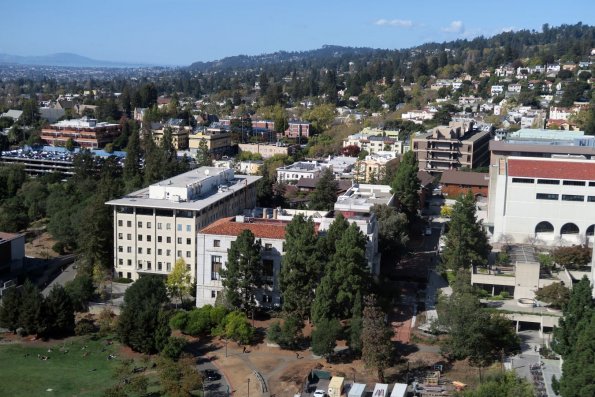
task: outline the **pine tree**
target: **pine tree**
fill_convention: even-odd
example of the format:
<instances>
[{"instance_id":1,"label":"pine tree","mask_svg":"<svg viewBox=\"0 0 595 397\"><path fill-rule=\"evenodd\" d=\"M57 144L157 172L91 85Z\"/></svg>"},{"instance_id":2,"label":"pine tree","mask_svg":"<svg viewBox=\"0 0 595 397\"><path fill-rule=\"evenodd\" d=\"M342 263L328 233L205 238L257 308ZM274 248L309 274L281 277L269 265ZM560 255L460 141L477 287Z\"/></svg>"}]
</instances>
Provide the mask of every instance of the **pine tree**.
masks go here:
<instances>
[{"instance_id":1,"label":"pine tree","mask_svg":"<svg viewBox=\"0 0 595 397\"><path fill-rule=\"evenodd\" d=\"M312 352L317 355L322 356L327 356L333 353L336 343L341 331L341 325L337 319L322 319L316 326L312 333Z\"/></svg>"},{"instance_id":2,"label":"pine tree","mask_svg":"<svg viewBox=\"0 0 595 397\"><path fill-rule=\"evenodd\" d=\"M315 298L312 304L311 313L312 320L314 324L318 324L322 321L333 318L337 315L335 299L336 300L337 288L333 280L334 272L327 267L325 273L317 287L315 293Z\"/></svg>"},{"instance_id":3,"label":"pine tree","mask_svg":"<svg viewBox=\"0 0 595 397\"><path fill-rule=\"evenodd\" d=\"M485 232L482 228L481 223L477 221L475 209L475 199L472 193L468 192L466 195L460 197L455 204L452 212L449 231L446 235L446 239L444 251L442 255L442 260L446 268L455 270L469 268L471 264L482 266L487 264L488 256L491 249Z\"/></svg>"},{"instance_id":4,"label":"pine tree","mask_svg":"<svg viewBox=\"0 0 595 397\"><path fill-rule=\"evenodd\" d=\"M199 166L212 166L212 157L207 143L205 139L201 139L199 143L199 149L198 147L196 158L198 167Z\"/></svg>"},{"instance_id":5,"label":"pine tree","mask_svg":"<svg viewBox=\"0 0 595 397\"><path fill-rule=\"evenodd\" d=\"M361 340L363 328L363 320L362 316L363 314L362 303L363 305L361 293L359 291L356 295L352 312L352 317L349 324L349 337L348 344L351 350L357 355L361 354L362 346Z\"/></svg>"},{"instance_id":6,"label":"pine tree","mask_svg":"<svg viewBox=\"0 0 595 397\"><path fill-rule=\"evenodd\" d=\"M316 185L315 189L309 198L309 208L315 210L331 210L337 198L337 184L332 171L330 168L325 168L321 176Z\"/></svg>"},{"instance_id":7,"label":"pine tree","mask_svg":"<svg viewBox=\"0 0 595 397\"><path fill-rule=\"evenodd\" d=\"M417 176L418 170L418 164L413 151L409 151L404 154L394 179L391 184L392 189L399 204L403 211L406 213L409 220L413 220L416 215L419 208L419 196L420 182Z\"/></svg>"},{"instance_id":8,"label":"pine tree","mask_svg":"<svg viewBox=\"0 0 595 397\"><path fill-rule=\"evenodd\" d=\"M56 337L60 337L72 334L74 332L75 322L74 308L71 300L65 289L60 285L56 284L51 290L44 302L44 315L46 322L46 333Z\"/></svg>"},{"instance_id":9,"label":"pine tree","mask_svg":"<svg viewBox=\"0 0 595 397\"><path fill-rule=\"evenodd\" d=\"M384 370L390 366L392 355L392 347L391 343L392 331L384 322L385 315L377 305L375 295L370 295L365 298L365 306L363 312L362 351L362 358L366 367L374 369L377 373L379 381L384 382Z\"/></svg>"},{"instance_id":10,"label":"pine tree","mask_svg":"<svg viewBox=\"0 0 595 397\"><path fill-rule=\"evenodd\" d=\"M301 321L309 316L316 286L320 276L320 265L317 247L317 238L313 220L301 214L294 217L286 227L285 242L285 252L282 262L280 278L280 286L283 299L283 310L287 313L297 316Z\"/></svg>"},{"instance_id":11,"label":"pine tree","mask_svg":"<svg viewBox=\"0 0 595 397\"><path fill-rule=\"evenodd\" d=\"M36 334L43 331L43 320L42 316L43 302L43 298L37 286L36 286L27 279L22 287L21 294L21 300L19 314L19 324L27 334Z\"/></svg>"},{"instance_id":12,"label":"pine tree","mask_svg":"<svg viewBox=\"0 0 595 397\"><path fill-rule=\"evenodd\" d=\"M130 191L142 187L142 178L140 164L140 151L141 153L140 145L139 134L136 128L133 128L130 134L126 150L127 154L124 163L123 172L123 176L126 186L126 190Z\"/></svg>"},{"instance_id":13,"label":"pine tree","mask_svg":"<svg viewBox=\"0 0 595 397\"><path fill-rule=\"evenodd\" d=\"M330 262L333 256L336 251L336 244L338 240L342 237L345 232L349 227L349 223L340 212L336 214L335 218L329 227L325 235L321 237L318 241L319 249L322 259L326 259L326 262Z\"/></svg>"},{"instance_id":14,"label":"pine tree","mask_svg":"<svg viewBox=\"0 0 595 397\"><path fill-rule=\"evenodd\" d=\"M591 396L595 395L595 385L594 381L595 371L595 313L591 310L586 317L580 319L575 336L575 343L565 357L562 368L563 375L560 381L560 394L564 397L576 397Z\"/></svg>"},{"instance_id":15,"label":"pine tree","mask_svg":"<svg viewBox=\"0 0 595 397\"><path fill-rule=\"evenodd\" d=\"M12 332L15 332L18 327L19 329L20 308L21 296L19 289L12 287L3 291L0 307L0 326L6 328Z\"/></svg>"},{"instance_id":16,"label":"pine tree","mask_svg":"<svg viewBox=\"0 0 595 397\"><path fill-rule=\"evenodd\" d=\"M231 306L239 308L246 313L253 312L256 305L254 296L256 291L263 286L261 258L261 251L262 249L260 240L256 240L254 235L251 231L246 229L232 242L228 252L228 256L226 267L221 270L222 283L225 289L225 295L228 302Z\"/></svg>"}]
</instances>

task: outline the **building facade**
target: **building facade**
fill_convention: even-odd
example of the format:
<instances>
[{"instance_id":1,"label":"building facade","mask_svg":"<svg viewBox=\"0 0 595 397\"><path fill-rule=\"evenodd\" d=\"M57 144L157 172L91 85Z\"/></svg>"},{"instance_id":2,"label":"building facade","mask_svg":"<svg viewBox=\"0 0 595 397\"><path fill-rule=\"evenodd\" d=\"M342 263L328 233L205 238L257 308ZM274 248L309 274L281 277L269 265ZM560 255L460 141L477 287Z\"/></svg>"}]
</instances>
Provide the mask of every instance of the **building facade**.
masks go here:
<instances>
[{"instance_id":1,"label":"building facade","mask_svg":"<svg viewBox=\"0 0 595 397\"><path fill-rule=\"evenodd\" d=\"M220 218L240 213L246 208L253 208L256 203L256 181L261 177L235 175L232 169L209 167L201 167L152 185L147 188L131 193L124 197L105 203L113 207L114 219L114 268L119 277L136 279L144 274L157 274L165 276L170 272L178 258L183 258L191 272L192 278L196 278L197 231Z\"/></svg>"},{"instance_id":2,"label":"building facade","mask_svg":"<svg viewBox=\"0 0 595 397\"><path fill-rule=\"evenodd\" d=\"M316 161L300 161L287 166L277 168L277 178L278 182L282 183L295 182L302 178L308 178L313 179L319 177L325 167L325 165Z\"/></svg>"},{"instance_id":3,"label":"building facade","mask_svg":"<svg viewBox=\"0 0 595 397\"><path fill-rule=\"evenodd\" d=\"M201 142L205 142L210 152L214 154L221 155L225 154L231 149L231 133L223 128L217 127L206 127L208 128L201 127L189 135L189 148L195 150L200 148Z\"/></svg>"},{"instance_id":4,"label":"building facade","mask_svg":"<svg viewBox=\"0 0 595 397\"><path fill-rule=\"evenodd\" d=\"M70 139L77 145L83 148L94 149L103 147L107 144L113 142L121 133L120 125L104 122L99 122L95 119L84 117L80 119L63 120L41 129L41 139L46 143L53 146L65 146Z\"/></svg>"},{"instance_id":5,"label":"building facade","mask_svg":"<svg viewBox=\"0 0 595 397\"><path fill-rule=\"evenodd\" d=\"M280 143L276 144L254 143L238 143L239 152L246 152L257 153L261 155L263 159L267 159L276 155L283 155L288 156L294 154L298 146L292 145L284 145Z\"/></svg>"}]
</instances>

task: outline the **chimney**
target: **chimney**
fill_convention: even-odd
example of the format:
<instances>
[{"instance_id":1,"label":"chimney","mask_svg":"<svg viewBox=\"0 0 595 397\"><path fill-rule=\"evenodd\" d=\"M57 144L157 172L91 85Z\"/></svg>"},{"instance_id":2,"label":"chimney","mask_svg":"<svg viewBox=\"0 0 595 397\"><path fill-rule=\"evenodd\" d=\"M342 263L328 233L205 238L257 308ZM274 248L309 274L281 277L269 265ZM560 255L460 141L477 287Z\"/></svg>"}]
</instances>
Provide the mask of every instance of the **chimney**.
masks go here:
<instances>
[{"instance_id":1,"label":"chimney","mask_svg":"<svg viewBox=\"0 0 595 397\"><path fill-rule=\"evenodd\" d=\"M267 218L267 210L268 209L264 208L262 210L262 218L265 219Z\"/></svg>"},{"instance_id":2,"label":"chimney","mask_svg":"<svg viewBox=\"0 0 595 397\"><path fill-rule=\"evenodd\" d=\"M273 219L277 219L278 215L278 211L275 207L275 209L273 209Z\"/></svg>"}]
</instances>

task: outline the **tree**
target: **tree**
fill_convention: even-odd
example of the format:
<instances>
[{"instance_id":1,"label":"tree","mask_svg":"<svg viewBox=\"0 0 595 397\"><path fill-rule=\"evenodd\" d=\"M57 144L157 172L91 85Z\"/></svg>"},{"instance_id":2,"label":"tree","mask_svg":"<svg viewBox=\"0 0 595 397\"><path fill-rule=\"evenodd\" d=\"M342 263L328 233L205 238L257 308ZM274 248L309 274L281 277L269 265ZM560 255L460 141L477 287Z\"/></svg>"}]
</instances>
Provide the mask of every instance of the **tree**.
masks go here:
<instances>
[{"instance_id":1,"label":"tree","mask_svg":"<svg viewBox=\"0 0 595 397\"><path fill-rule=\"evenodd\" d=\"M565 357L562 367L563 375L560 381L560 394L564 397L579 397L595 395L595 384L592 377L595 373L595 313L592 309L587 317L580 319L581 324L577 329L575 345L571 346L571 349Z\"/></svg>"},{"instance_id":2,"label":"tree","mask_svg":"<svg viewBox=\"0 0 595 397\"><path fill-rule=\"evenodd\" d=\"M164 356L176 362L180 357L184 348L187 344L186 339L179 337L169 337L167 342L164 347L161 353Z\"/></svg>"},{"instance_id":3,"label":"tree","mask_svg":"<svg viewBox=\"0 0 595 397\"><path fill-rule=\"evenodd\" d=\"M333 353L338 338L341 332L341 325L337 319L323 319L318 322L315 328L312 332L312 352L317 355L326 357Z\"/></svg>"},{"instance_id":4,"label":"tree","mask_svg":"<svg viewBox=\"0 0 595 397\"><path fill-rule=\"evenodd\" d=\"M585 245L578 246L574 245L569 247L559 247L554 250L551 255L553 261L558 265L566 268L570 270L578 270L588 265L591 261L591 257L592 249Z\"/></svg>"},{"instance_id":5,"label":"tree","mask_svg":"<svg viewBox=\"0 0 595 397\"><path fill-rule=\"evenodd\" d=\"M175 297L179 298L181 303L184 303L183 297L189 295L192 289L192 279L188 268L183 258L178 258L175 263L173 270L168 275L166 281L166 286L171 297Z\"/></svg>"},{"instance_id":6,"label":"tree","mask_svg":"<svg viewBox=\"0 0 595 397\"><path fill-rule=\"evenodd\" d=\"M549 304L553 308L560 309L565 306L568 302L570 298L570 290L561 283L554 283L547 286L538 289L535 293L535 298L539 300Z\"/></svg>"},{"instance_id":7,"label":"tree","mask_svg":"<svg viewBox=\"0 0 595 397\"><path fill-rule=\"evenodd\" d=\"M199 147L198 148L196 158L198 167L199 166L212 166L212 157L207 143L205 139L201 139L199 143Z\"/></svg>"},{"instance_id":8,"label":"tree","mask_svg":"<svg viewBox=\"0 0 595 397\"><path fill-rule=\"evenodd\" d=\"M126 149L126 156L123 169L123 176L126 186L126 190L129 191L142 187L141 162L141 154L139 134L136 128L133 128L130 135Z\"/></svg>"},{"instance_id":9,"label":"tree","mask_svg":"<svg viewBox=\"0 0 595 397\"><path fill-rule=\"evenodd\" d=\"M65 288L58 284L54 285L44 302L45 332L51 336L60 337L73 334L74 333L75 321L74 308L70 297L66 291Z\"/></svg>"},{"instance_id":10,"label":"tree","mask_svg":"<svg viewBox=\"0 0 595 397\"><path fill-rule=\"evenodd\" d=\"M32 283L28 280L22 285L19 315L19 326L22 327L27 334L35 334L43 331L43 319L42 315L43 305L43 298L37 286Z\"/></svg>"},{"instance_id":11,"label":"tree","mask_svg":"<svg viewBox=\"0 0 595 397\"><path fill-rule=\"evenodd\" d=\"M366 367L376 370L379 381L384 382L384 370L390 366L392 355L392 347L391 343L392 331L385 322L385 315L377 305L375 295L369 295L364 298L365 305L363 311L362 350L362 358Z\"/></svg>"},{"instance_id":12,"label":"tree","mask_svg":"<svg viewBox=\"0 0 595 397\"><path fill-rule=\"evenodd\" d=\"M233 340L241 344L249 344L252 342L254 335L254 328L251 326L246 314L239 311L234 311L227 314L223 320L214 331L215 334L224 338Z\"/></svg>"},{"instance_id":13,"label":"tree","mask_svg":"<svg viewBox=\"0 0 595 397\"><path fill-rule=\"evenodd\" d=\"M362 303L363 305L361 294L357 293L354 304L352 317L349 324L349 335L348 344L351 350L357 355L361 354L362 346L361 340L363 328L363 320L362 316L363 314Z\"/></svg>"},{"instance_id":14,"label":"tree","mask_svg":"<svg viewBox=\"0 0 595 397\"><path fill-rule=\"evenodd\" d=\"M293 349L297 348L303 336L302 331L304 325L302 320L295 316L287 315L282 324L278 321L274 321L269 327L267 334L267 339L278 344L283 348Z\"/></svg>"},{"instance_id":15,"label":"tree","mask_svg":"<svg viewBox=\"0 0 595 397\"><path fill-rule=\"evenodd\" d=\"M88 303L95 291L91 277L83 274L78 274L74 280L70 281L65 284L65 289L73 305L73 309L77 311L86 311L88 308Z\"/></svg>"},{"instance_id":16,"label":"tree","mask_svg":"<svg viewBox=\"0 0 595 397\"><path fill-rule=\"evenodd\" d=\"M329 128L330 128L335 116L335 104L323 104L316 106L310 110L306 111L302 117L312 123L312 129L317 133L321 133Z\"/></svg>"},{"instance_id":17,"label":"tree","mask_svg":"<svg viewBox=\"0 0 595 397\"><path fill-rule=\"evenodd\" d=\"M233 307L239 308L246 313L254 311L256 305L255 296L256 291L263 286L261 259L261 252L262 248L260 240L256 240L254 235L251 231L246 229L240 233L236 240L232 242L228 252L228 260L225 268L221 270L222 283L225 290L225 294L229 304Z\"/></svg>"},{"instance_id":18,"label":"tree","mask_svg":"<svg viewBox=\"0 0 595 397\"><path fill-rule=\"evenodd\" d=\"M203 380L201 376L197 371L194 359L190 358L184 358L176 362L165 357L161 357L158 362L158 369L160 382L164 395L171 397L190 397L192 392L200 388L203 384Z\"/></svg>"},{"instance_id":19,"label":"tree","mask_svg":"<svg viewBox=\"0 0 595 397\"><path fill-rule=\"evenodd\" d=\"M0 307L0 326L6 328L12 332L15 332L19 327L20 309L21 295L19 290L15 287L11 287L3 291Z\"/></svg>"},{"instance_id":20,"label":"tree","mask_svg":"<svg viewBox=\"0 0 595 397\"><path fill-rule=\"evenodd\" d=\"M420 182L417 176L418 168L417 162L413 151L409 151L404 154L394 179L391 184L391 187L394 193L400 207L406 214L409 220L413 220L417 213L419 206L419 196Z\"/></svg>"},{"instance_id":21,"label":"tree","mask_svg":"<svg viewBox=\"0 0 595 397\"><path fill-rule=\"evenodd\" d=\"M526 379L520 378L512 371L508 371L503 374L499 374L488 378L474 390L469 390L465 391L460 395L463 397L506 397L510 396L521 397L530 397L534 396L534 392L531 386Z\"/></svg>"},{"instance_id":22,"label":"tree","mask_svg":"<svg viewBox=\"0 0 595 397\"><path fill-rule=\"evenodd\" d=\"M315 296L314 292L320 276L321 271L317 246L317 236L312 218L306 218L302 213L292 218L286 228L285 239L285 253L282 260L281 272L279 280L281 292L283 299L283 311L302 320L309 316L312 302Z\"/></svg>"},{"instance_id":23,"label":"tree","mask_svg":"<svg viewBox=\"0 0 595 397\"><path fill-rule=\"evenodd\" d=\"M378 221L378 243L380 252L384 255L395 255L397 258L405 252L407 243L409 239L408 234L408 220L405 214L397 212L396 208L385 205L376 204L372 207L371 211L375 214Z\"/></svg>"},{"instance_id":24,"label":"tree","mask_svg":"<svg viewBox=\"0 0 595 397\"><path fill-rule=\"evenodd\" d=\"M465 195L458 198L453 208L449 230L446 235L444 251L442 255L442 260L446 268L455 270L463 268L469 268L472 264L480 266L486 265L488 256L491 249L485 232L482 228L481 222L477 222L474 196L470 191Z\"/></svg>"},{"instance_id":25,"label":"tree","mask_svg":"<svg viewBox=\"0 0 595 397\"><path fill-rule=\"evenodd\" d=\"M309 197L309 208L315 210L331 210L337 199L337 183L331 168L325 168L322 173L322 174L317 183L315 189Z\"/></svg>"},{"instance_id":26,"label":"tree","mask_svg":"<svg viewBox=\"0 0 595 397\"><path fill-rule=\"evenodd\" d=\"M150 354L159 351L160 344L164 343L163 334L169 335L169 326L166 318L164 323L168 331L164 331L163 324L164 316L161 309L164 303L168 301L167 294L163 279L158 276L148 275L139 279L131 286L126 291L117 330L120 340L134 350Z\"/></svg>"},{"instance_id":27,"label":"tree","mask_svg":"<svg viewBox=\"0 0 595 397\"><path fill-rule=\"evenodd\" d=\"M553 349L565 359L573 350L579 335L586 324L582 320L586 318L590 318L595 308L592 297L590 281L585 276L576 284L573 287L568 304L563 307L563 311L564 317L559 320L559 326L554 329L554 339L552 345Z\"/></svg>"}]
</instances>

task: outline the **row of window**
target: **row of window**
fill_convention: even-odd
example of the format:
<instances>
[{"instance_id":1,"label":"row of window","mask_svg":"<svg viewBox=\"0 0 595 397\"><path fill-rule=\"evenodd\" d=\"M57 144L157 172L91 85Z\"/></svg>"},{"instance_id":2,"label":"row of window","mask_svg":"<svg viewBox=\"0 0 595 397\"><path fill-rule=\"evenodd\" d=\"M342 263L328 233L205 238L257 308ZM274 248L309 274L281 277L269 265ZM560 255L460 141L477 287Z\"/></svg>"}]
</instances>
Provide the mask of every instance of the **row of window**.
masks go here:
<instances>
[{"instance_id":1,"label":"row of window","mask_svg":"<svg viewBox=\"0 0 595 397\"><path fill-rule=\"evenodd\" d=\"M272 249L272 244L270 243L265 243L263 248L264 248L265 251L271 251ZM216 239L214 240L213 241L213 247L220 247L221 245L221 241ZM283 249L284 251L284 248Z\"/></svg>"},{"instance_id":2,"label":"row of window","mask_svg":"<svg viewBox=\"0 0 595 397\"><path fill-rule=\"evenodd\" d=\"M192 230L192 225L188 224L187 224L185 228L186 232L191 232ZM185 225L181 224L177 224L177 231L183 231L184 227L183 226ZM145 226L148 230L152 228L152 224L151 222L147 222L146 221ZM137 224L137 228L143 228L143 222L138 220ZM171 230L171 224L169 223L165 223L165 230ZM157 223L157 227L158 231L163 229L163 224L161 223ZM128 227L132 227L132 221L126 221L126 226ZM118 220L118 225L119 227L123 227L123 220Z\"/></svg>"},{"instance_id":3,"label":"row of window","mask_svg":"<svg viewBox=\"0 0 595 397\"><path fill-rule=\"evenodd\" d=\"M187 238L186 237L185 242L188 246L192 244L192 240L191 238ZM184 240L182 237L178 237L177 240L177 244L183 244ZM150 235L146 235L146 239L147 243L152 241L152 236ZM162 236L157 236L157 242L162 244L163 240ZM138 236L137 234L137 241L143 241L143 235L139 234ZM132 240L132 235L127 233L126 238L128 241ZM123 233L118 233L118 239L122 240L123 238ZM166 241L167 243L171 243L171 237L166 237Z\"/></svg>"},{"instance_id":4,"label":"row of window","mask_svg":"<svg viewBox=\"0 0 595 397\"><path fill-rule=\"evenodd\" d=\"M562 182L562 185L569 186L586 186L588 182L584 181L570 180L546 179L537 179L537 184L558 185ZM513 183L534 184L536 180L533 178L514 178L513 176L512 181ZM588 184L589 187L595 187L595 181L589 181Z\"/></svg>"},{"instance_id":5,"label":"row of window","mask_svg":"<svg viewBox=\"0 0 595 397\"><path fill-rule=\"evenodd\" d=\"M191 258L192 256L192 251L185 251L185 257L187 258ZM150 248L146 248L145 252L148 256L152 254L152 249ZM143 247L138 247L137 249L137 253L139 254L143 254ZM171 256L171 250L166 248L165 252L166 252L165 256ZM132 247L129 246L125 248L127 253L132 253ZM178 249L177 253L177 257L182 257L183 251ZM122 246L118 246L118 252L123 253L124 251L124 247ZM161 249L157 249L157 255L163 255L163 250Z\"/></svg>"},{"instance_id":6,"label":"row of window","mask_svg":"<svg viewBox=\"0 0 595 397\"><path fill-rule=\"evenodd\" d=\"M164 271L171 272L171 262L165 262L158 261L155 270L160 271L166 270ZM147 270L152 270L152 262L148 261L138 260L137 263L137 269L140 270L146 269ZM119 259L118 266L124 266L124 262L123 259ZM127 266L132 266L132 260L128 259L127 262ZM191 270L191 264L186 264L187 270Z\"/></svg>"},{"instance_id":7,"label":"row of window","mask_svg":"<svg viewBox=\"0 0 595 397\"><path fill-rule=\"evenodd\" d=\"M585 196L581 195L575 195L561 194L561 201L585 202ZM541 200L555 200L553 201L559 200L560 196L559 194L545 193L536 193L536 199ZM587 202L595 202L595 196L587 196Z\"/></svg>"}]
</instances>

